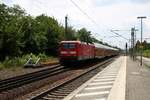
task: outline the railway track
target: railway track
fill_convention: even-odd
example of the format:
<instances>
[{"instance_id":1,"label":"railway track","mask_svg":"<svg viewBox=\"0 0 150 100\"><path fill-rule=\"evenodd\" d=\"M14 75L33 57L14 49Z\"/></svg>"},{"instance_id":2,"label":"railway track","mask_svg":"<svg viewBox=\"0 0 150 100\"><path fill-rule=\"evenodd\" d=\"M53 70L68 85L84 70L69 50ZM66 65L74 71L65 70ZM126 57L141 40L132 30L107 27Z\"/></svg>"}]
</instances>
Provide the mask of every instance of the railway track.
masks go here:
<instances>
[{"instance_id":1,"label":"railway track","mask_svg":"<svg viewBox=\"0 0 150 100\"><path fill-rule=\"evenodd\" d=\"M33 100L61 100L70 93L85 82L89 79L94 75L100 71L105 67L112 62L114 58L109 58L111 59L108 59L102 62L91 67L84 70L77 75L54 87L42 92L43 93L41 93L30 98L28 99Z\"/></svg>"},{"instance_id":2,"label":"railway track","mask_svg":"<svg viewBox=\"0 0 150 100\"><path fill-rule=\"evenodd\" d=\"M0 81L0 92L9 90L23 85L28 84L32 82L36 81L52 76L65 71L70 70L66 68L65 69L62 65L61 67L59 64L51 68L49 68L42 70L27 74L11 78L5 79Z\"/></svg>"}]
</instances>

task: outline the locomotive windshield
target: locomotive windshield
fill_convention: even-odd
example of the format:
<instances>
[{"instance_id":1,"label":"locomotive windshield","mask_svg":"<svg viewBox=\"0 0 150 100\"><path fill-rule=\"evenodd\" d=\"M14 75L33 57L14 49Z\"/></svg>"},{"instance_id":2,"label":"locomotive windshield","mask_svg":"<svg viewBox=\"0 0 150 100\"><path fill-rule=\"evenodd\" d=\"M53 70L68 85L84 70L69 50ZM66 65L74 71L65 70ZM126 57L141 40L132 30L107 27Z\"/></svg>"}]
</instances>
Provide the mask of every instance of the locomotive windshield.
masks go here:
<instances>
[{"instance_id":1,"label":"locomotive windshield","mask_svg":"<svg viewBox=\"0 0 150 100\"><path fill-rule=\"evenodd\" d=\"M75 44L71 43L66 43L62 44L62 47L65 49L74 49L75 48Z\"/></svg>"}]
</instances>

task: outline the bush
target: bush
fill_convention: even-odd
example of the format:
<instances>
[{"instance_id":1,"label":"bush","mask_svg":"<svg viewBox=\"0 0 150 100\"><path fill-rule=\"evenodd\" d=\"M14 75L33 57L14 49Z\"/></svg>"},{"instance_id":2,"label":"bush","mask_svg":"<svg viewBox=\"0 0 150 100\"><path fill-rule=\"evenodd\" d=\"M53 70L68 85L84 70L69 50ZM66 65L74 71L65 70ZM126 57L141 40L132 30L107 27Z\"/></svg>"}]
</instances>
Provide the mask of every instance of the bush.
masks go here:
<instances>
[{"instance_id":1,"label":"bush","mask_svg":"<svg viewBox=\"0 0 150 100\"><path fill-rule=\"evenodd\" d=\"M40 62L43 62L52 61L52 62L57 60L57 58L47 56L45 53L41 53L37 55L30 53L32 54L28 54L21 56L23 57L18 57L12 58L6 57L6 59L2 62L0 62L0 70L4 68L11 68L20 67L24 65L28 60L31 56L32 59L32 62L35 63L38 59L39 58L40 58Z\"/></svg>"},{"instance_id":2,"label":"bush","mask_svg":"<svg viewBox=\"0 0 150 100\"><path fill-rule=\"evenodd\" d=\"M145 50L143 54L145 57L150 57L150 50Z\"/></svg>"},{"instance_id":3,"label":"bush","mask_svg":"<svg viewBox=\"0 0 150 100\"><path fill-rule=\"evenodd\" d=\"M32 62L35 63L38 58L39 57L35 55L31 53L32 54L28 54L23 56L22 57L21 59L25 60L25 61L24 65L30 57L31 59L32 57Z\"/></svg>"},{"instance_id":4,"label":"bush","mask_svg":"<svg viewBox=\"0 0 150 100\"><path fill-rule=\"evenodd\" d=\"M6 57L6 59L0 64L1 68L10 68L24 65L29 58L31 56L27 55L23 55L25 56L12 58Z\"/></svg>"},{"instance_id":5,"label":"bush","mask_svg":"<svg viewBox=\"0 0 150 100\"><path fill-rule=\"evenodd\" d=\"M44 53L40 53L38 56L38 58L39 56L42 62L47 61L45 60L49 57Z\"/></svg>"},{"instance_id":6,"label":"bush","mask_svg":"<svg viewBox=\"0 0 150 100\"><path fill-rule=\"evenodd\" d=\"M5 61L2 62L2 65L7 68L11 68L12 66L15 67L23 65L26 61L25 59L18 57L12 58L14 59L10 58L7 57Z\"/></svg>"}]
</instances>

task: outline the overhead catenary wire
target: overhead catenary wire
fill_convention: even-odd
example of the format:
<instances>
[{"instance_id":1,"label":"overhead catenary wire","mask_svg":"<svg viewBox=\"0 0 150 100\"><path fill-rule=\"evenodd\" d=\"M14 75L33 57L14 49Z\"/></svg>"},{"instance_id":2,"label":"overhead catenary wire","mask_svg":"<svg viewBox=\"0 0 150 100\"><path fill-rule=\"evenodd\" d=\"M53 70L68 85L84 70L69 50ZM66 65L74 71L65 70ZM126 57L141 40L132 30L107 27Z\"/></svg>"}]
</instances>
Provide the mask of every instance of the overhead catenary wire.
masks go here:
<instances>
[{"instance_id":1,"label":"overhead catenary wire","mask_svg":"<svg viewBox=\"0 0 150 100\"><path fill-rule=\"evenodd\" d=\"M98 25L91 17L78 6L73 0L70 0L81 12L91 20L91 22L92 22L97 25Z\"/></svg>"},{"instance_id":2,"label":"overhead catenary wire","mask_svg":"<svg viewBox=\"0 0 150 100\"><path fill-rule=\"evenodd\" d=\"M91 17L78 6L78 4L76 4L73 0L69 0L83 13L90 21L91 19L92 24L93 22L98 28L99 26ZM110 30L112 31L109 31L124 39L128 40L128 39L121 35L113 31L111 29L108 30ZM107 28L108 29L108 26ZM105 37L105 36L104 35L104 37Z\"/></svg>"},{"instance_id":3,"label":"overhead catenary wire","mask_svg":"<svg viewBox=\"0 0 150 100\"><path fill-rule=\"evenodd\" d=\"M76 6L88 19L95 25L96 25L97 28L99 26L87 13L78 6L78 4L77 4L72 0L70 0L74 6ZM97 33L96 33L94 34L101 35Z\"/></svg>"},{"instance_id":4,"label":"overhead catenary wire","mask_svg":"<svg viewBox=\"0 0 150 100\"><path fill-rule=\"evenodd\" d=\"M111 32L119 36L128 41L130 39L128 39L121 35L116 32L115 33L112 29Z\"/></svg>"}]
</instances>

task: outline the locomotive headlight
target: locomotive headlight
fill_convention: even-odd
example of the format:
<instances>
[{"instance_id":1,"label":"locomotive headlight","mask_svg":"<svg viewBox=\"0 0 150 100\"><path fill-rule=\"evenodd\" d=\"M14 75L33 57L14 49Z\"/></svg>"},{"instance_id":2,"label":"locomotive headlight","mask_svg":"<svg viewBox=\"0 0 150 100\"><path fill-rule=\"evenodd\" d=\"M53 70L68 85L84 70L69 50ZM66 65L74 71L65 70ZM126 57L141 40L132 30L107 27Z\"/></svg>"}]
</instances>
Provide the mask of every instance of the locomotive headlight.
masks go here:
<instances>
[{"instance_id":1,"label":"locomotive headlight","mask_svg":"<svg viewBox=\"0 0 150 100\"><path fill-rule=\"evenodd\" d=\"M59 53L63 54L67 54L67 52L66 51L62 51Z\"/></svg>"},{"instance_id":2,"label":"locomotive headlight","mask_svg":"<svg viewBox=\"0 0 150 100\"><path fill-rule=\"evenodd\" d=\"M70 51L70 54L76 54L76 51Z\"/></svg>"}]
</instances>

